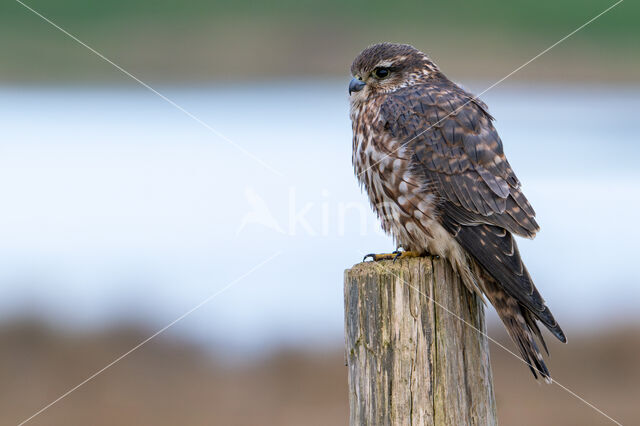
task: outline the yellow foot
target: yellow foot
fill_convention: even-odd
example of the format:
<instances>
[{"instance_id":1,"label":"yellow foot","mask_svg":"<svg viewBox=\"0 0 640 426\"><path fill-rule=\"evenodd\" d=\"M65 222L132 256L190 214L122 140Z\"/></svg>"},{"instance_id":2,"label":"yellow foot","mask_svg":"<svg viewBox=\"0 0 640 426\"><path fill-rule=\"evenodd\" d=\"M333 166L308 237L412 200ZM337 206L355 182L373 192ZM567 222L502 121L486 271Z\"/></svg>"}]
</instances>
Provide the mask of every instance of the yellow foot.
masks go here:
<instances>
[{"instance_id":1,"label":"yellow foot","mask_svg":"<svg viewBox=\"0 0 640 426\"><path fill-rule=\"evenodd\" d=\"M368 254L363 258L363 262L370 258L374 261L387 260L393 260L394 262L399 259L414 257L421 257L420 253L413 251L399 251L397 250L391 253L373 254L375 253Z\"/></svg>"}]
</instances>

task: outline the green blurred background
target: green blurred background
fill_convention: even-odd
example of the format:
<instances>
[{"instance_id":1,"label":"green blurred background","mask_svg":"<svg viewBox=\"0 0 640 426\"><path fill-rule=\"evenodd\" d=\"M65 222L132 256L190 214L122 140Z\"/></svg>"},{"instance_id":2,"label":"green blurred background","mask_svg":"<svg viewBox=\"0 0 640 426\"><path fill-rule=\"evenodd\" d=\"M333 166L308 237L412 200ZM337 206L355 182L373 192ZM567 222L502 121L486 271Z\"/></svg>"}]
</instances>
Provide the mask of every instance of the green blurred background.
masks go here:
<instances>
[{"instance_id":1,"label":"green blurred background","mask_svg":"<svg viewBox=\"0 0 640 426\"><path fill-rule=\"evenodd\" d=\"M278 78L302 75L344 75L353 56L366 45L381 41L408 41L430 54L444 69L457 78L491 79L519 65L614 3L600 0L534 1L517 0L508 2L492 0L480 2L448 1L303 1L281 0L269 2L251 1L175 1L117 0L105 2L73 0L59 1L31 0L27 4L131 72L158 81L189 82L215 79ZM33 82L42 81L116 81L122 79L114 68L104 66L96 56L81 53L75 43L14 1L4 1L0 6L0 80ZM640 76L640 58L637 47L640 42L640 2L627 0L591 25L516 75L516 79L547 78L562 80L584 79L614 81L637 80Z\"/></svg>"}]
</instances>

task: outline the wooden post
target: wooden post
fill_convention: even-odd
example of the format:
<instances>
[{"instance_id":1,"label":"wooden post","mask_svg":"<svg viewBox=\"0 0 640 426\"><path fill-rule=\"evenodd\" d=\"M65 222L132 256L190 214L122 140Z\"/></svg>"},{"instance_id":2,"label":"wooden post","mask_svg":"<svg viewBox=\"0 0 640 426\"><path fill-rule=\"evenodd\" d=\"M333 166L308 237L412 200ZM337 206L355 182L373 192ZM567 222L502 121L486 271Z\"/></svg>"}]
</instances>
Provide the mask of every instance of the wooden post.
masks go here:
<instances>
[{"instance_id":1,"label":"wooden post","mask_svg":"<svg viewBox=\"0 0 640 426\"><path fill-rule=\"evenodd\" d=\"M478 329L486 332L483 304L479 299L464 288L460 280L445 260L426 257L404 260L360 263L345 272L345 336L349 383L350 425L497 425L488 343L485 337L433 302L431 298Z\"/></svg>"}]
</instances>

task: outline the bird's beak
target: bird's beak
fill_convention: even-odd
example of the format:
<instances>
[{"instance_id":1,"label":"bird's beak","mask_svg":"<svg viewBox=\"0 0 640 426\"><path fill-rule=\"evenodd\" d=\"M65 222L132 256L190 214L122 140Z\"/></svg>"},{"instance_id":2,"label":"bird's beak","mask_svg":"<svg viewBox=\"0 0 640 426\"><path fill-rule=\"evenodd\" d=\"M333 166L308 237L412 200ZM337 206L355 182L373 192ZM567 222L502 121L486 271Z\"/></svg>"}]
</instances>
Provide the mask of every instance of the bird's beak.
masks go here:
<instances>
[{"instance_id":1,"label":"bird's beak","mask_svg":"<svg viewBox=\"0 0 640 426\"><path fill-rule=\"evenodd\" d=\"M355 78L353 78L350 82L348 90L350 96L352 92L358 92L362 90L365 86L367 84L363 81Z\"/></svg>"}]
</instances>

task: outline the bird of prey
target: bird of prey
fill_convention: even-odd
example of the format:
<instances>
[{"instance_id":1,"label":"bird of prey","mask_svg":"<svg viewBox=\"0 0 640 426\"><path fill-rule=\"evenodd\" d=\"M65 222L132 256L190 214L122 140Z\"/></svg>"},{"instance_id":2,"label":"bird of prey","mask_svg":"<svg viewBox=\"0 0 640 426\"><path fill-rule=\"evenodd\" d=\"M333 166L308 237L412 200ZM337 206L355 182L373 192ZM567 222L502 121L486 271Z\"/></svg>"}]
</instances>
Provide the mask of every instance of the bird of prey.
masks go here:
<instances>
[{"instance_id":1,"label":"bird of prey","mask_svg":"<svg viewBox=\"0 0 640 426\"><path fill-rule=\"evenodd\" d=\"M461 277L466 287L479 295L484 294L493 305L534 376L550 381L550 376L535 339L536 336L548 352L537 323L541 321L559 341L566 342L565 336L534 284L519 254L514 235L533 238L539 229L533 208L523 194L520 183L505 156L502 144L485 104L447 78L425 54L410 45L383 43L368 47L356 57L351 67L352 79L349 85L350 112L353 134L352 160L358 180L366 191L383 228L405 251L394 256L435 255L445 258ZM391 255L371 255L375 260L386 259Z\"/></svg>"}]
</instances>

